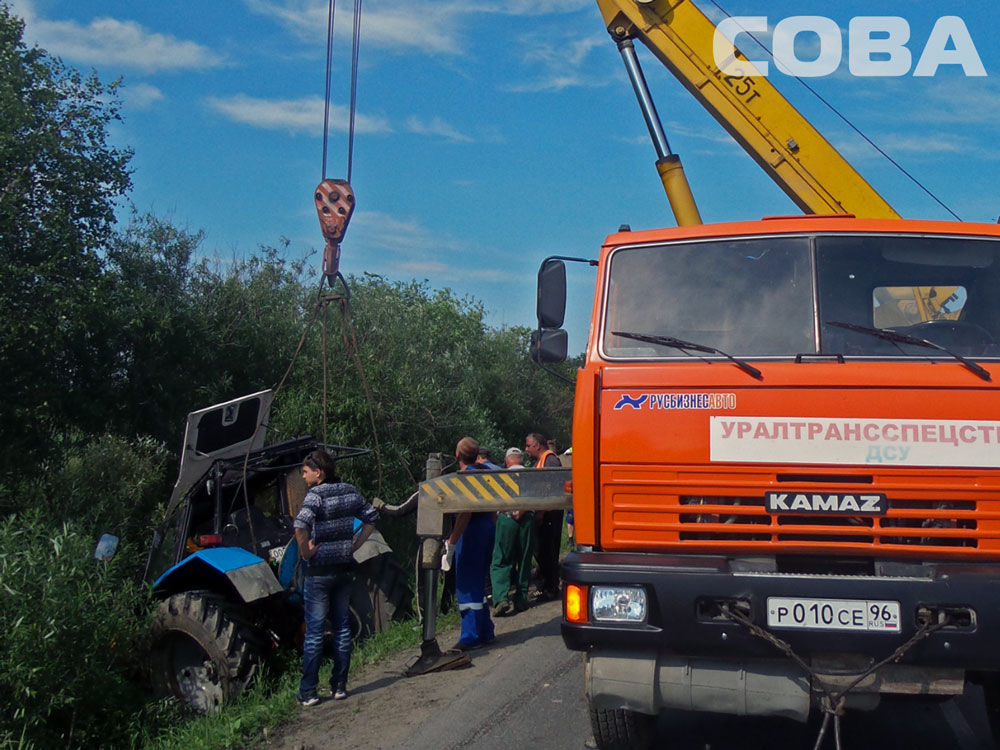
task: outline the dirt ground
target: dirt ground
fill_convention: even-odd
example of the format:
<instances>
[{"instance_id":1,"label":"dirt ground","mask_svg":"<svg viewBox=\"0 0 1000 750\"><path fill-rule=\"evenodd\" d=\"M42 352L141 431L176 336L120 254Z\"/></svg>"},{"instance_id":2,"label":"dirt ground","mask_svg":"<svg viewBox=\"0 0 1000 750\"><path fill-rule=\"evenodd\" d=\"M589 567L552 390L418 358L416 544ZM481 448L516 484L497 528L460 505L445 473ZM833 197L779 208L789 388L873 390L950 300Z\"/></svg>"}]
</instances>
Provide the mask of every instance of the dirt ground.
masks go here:
<instances>
[{"instance_id":1,"label":"dirt ground","mask_svg":"<svg viewBox=\"0 0 1000 750\"><path fill-rule=\"evenodd\" d=\"M449 706L466 692L479 677L497 665L504 656L561 616L561 602L542 603L514 616L494 619L497 637L489 646L469 652L473 663L470 668L410 677L403 674L419 655L419 648L408 650L380 664L350 675L348 700L332 701L328 692L317 706L301 709L299 716L268 737L260 739L257 747L278 750L317 750L334 746L356 750L381 750L400 746L427 722L439 721ZM458 638L458 630L437 633L438 644L443 651L454 645Z\"/></svg>"}]
</instances>

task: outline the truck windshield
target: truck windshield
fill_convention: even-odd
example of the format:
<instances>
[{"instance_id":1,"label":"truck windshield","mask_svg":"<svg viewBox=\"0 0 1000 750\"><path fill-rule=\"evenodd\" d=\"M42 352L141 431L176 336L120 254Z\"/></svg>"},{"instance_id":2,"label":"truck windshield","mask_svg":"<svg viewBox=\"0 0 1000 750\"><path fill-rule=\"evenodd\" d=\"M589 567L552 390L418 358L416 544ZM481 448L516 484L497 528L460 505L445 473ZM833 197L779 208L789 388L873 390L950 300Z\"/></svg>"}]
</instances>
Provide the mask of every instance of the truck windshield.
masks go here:
<instances>
[{"instance_id":1,"label":"truck windshield","mask_svg":"<svg viewBox=\"0 0 1000 750\"><path fill-rule=\"evenodd\" d=\"M618 249L612 257L604 335L604 354L614 358L685 357L685 352L613 335L613 331L639 332L677 337L736 355L784 355L815 351L811 248L809 237L777 237L685 243Z\"/></svg>"},{"instance_id":2,"label":"truck windshield","mask_svg":"<svg viewBox=\"0 0 1000 750\"><path fill-rule=\"evenodd\" d=\"M602 351L610 358L673 358L690 356L678 349L614 335L615 330L684 339L740 357L794 356L798 354L821 354L885 358L902 357L940 358L932 350L866 334L832 322L896 332L929 341L965 357L1000 357L1000 241L974 238L822 234L811 236L754 237L618 248L611 257Z\"/></svg>"}]
</instances>

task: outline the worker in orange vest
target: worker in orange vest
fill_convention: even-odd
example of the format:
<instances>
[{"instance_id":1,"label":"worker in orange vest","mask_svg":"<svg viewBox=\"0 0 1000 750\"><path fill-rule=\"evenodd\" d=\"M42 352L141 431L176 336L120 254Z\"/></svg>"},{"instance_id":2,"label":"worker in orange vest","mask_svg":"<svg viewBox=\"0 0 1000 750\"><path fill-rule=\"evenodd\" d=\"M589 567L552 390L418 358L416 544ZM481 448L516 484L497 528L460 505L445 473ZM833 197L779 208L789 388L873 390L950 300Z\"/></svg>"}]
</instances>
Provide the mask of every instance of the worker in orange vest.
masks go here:
<instances>
[{"instance_id":1,"label":"worker in orange vest","mask_svg":"<svg viewBox=\"0 0 1000 750\"><path fill-rule=\"evenodd\" d=\"M557 599L560 595L559 580L559 555L562 531L563 511L560 509L534 513L538 525L536 537L537 542L536 555L542 580L537 600L546 601ZM534 431L525 438L525 451L534 461L533 468L561 467L561 463L555 453L549 449L545 436Z\"/></svg>"}]
</instances>

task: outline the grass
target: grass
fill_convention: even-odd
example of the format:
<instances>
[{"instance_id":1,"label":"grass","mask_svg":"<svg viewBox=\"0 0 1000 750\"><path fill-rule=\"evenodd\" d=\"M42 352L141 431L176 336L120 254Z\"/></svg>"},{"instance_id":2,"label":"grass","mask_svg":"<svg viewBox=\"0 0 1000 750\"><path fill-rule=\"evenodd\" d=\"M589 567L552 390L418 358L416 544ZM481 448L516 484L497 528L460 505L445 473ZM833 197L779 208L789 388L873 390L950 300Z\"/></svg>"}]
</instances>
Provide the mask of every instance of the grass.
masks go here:
<instances>
[{"instance_id":1,"label":"grass","mask_svg":"<svg viewBox=\"0 0 1000 750\"><path fill-rule=\"evenodd\" d=\"M266 738L275 729L298 714L299 707L295 697L301 672L301 659L296 656L287 656L276 664L261 670L252 684L235 703L225 706L217 715L192 717L182 716L155 737L140 738L139 745L150 750L217 750L246 747L258 738ZM415 619L394 623L385 631L354 646L351 662L351 671L354 675L363 668L377 664L406 650L418 647L422 639L422 626ZM453 607L448 614L438 616L437 625L438 633L458 625L457 607ZM320 686L326 686L329 681L331 666L329 660L325 660L320 675Z\"/></svg>"},{"instance_id":2,"label":"grass","mask_svg":"<svg viewBox=\"0 0 1000 750\"><path fill-rule=\"evenodd\" d=\"M262 670L250 686L235 703L227 705L217 714L209 716L181 716L157 736L148 738L144 746L152 750L174 750L228 748L241 748L246 746L249 738L266 735L272 730L295 715L299 708L295 695L299 675L294 666L301 664L301 659L290 660L283 670Z\"/></svg>"}]
</instances>

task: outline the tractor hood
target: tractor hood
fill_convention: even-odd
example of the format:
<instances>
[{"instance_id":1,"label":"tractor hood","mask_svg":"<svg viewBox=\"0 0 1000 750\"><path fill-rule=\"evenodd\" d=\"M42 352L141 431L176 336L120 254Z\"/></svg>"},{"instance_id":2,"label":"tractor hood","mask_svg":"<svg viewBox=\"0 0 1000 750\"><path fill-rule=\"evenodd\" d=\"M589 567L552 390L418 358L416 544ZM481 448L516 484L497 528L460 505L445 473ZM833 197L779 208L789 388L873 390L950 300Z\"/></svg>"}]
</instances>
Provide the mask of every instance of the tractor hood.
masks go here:
<instances>
[{"instance_id":1,"label":"tractor hood","mask_svg":"<svg viewBox=\"0 0 1000 750\"><path fill-rule=\"evenodd\" d=\"M265 390L202 409L189 414L185 431L178 479L173 489L165 516L169 516L184 497L217 460L237 458L264 447L267 417L273 400L273 390Z\"/></svg>"}]
</instances>

